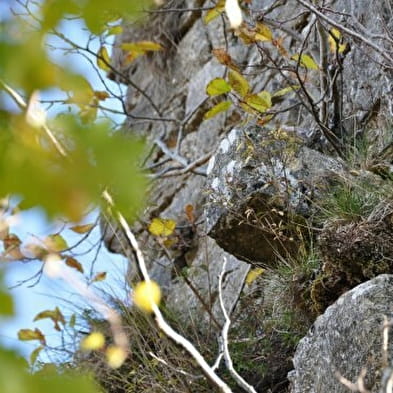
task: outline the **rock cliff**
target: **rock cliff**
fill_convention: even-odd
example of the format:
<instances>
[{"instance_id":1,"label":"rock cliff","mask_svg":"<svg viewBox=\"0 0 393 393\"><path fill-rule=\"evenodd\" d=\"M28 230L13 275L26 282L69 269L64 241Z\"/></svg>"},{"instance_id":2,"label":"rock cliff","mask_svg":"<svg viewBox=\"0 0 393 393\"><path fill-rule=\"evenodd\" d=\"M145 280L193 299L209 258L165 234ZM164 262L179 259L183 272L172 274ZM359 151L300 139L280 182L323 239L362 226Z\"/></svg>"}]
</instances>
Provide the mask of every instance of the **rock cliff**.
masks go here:
<instances>
[{"instance_id":1,"label":"rock cliff","mask_svg":"<svg viewBox=\"0 0 393 393\"><path fill-rule=\"evenodd\" d=\"M147 259L151 275L164 289L166 306L185 325L194 327L208 344L211 330L219 332L223 317L218 301L218 279L225 257L227 261L222 290L225 305L232 315L235 364L260 392L284 392L288 387L287 373L292 367L291 360L298 340L305 335L315 318L344 293L359 284L383 273L393 273L391 242L393 234L390 204L392 97L393 41L392 3L384 0L368 1L335 0L313 3L303 0L255 0L241 2L245 19L242 31L232 31L218 3L200 0L172 0L150 13L142 23L129 23L114 45L113 66L127 76L109 75L127 85L125 128L146 138L149 148L143 165L149 169L152 182L147 207L133 227ZM349 292L337 305L330 307L299 346L294 361L294 392L342 392L330 370L305 385L298 376L306 367L308 373L318 372L314 358L322 345L330 354L335 352L330 340L319 334L319 327L335 332L336 327L329 316L340 319L353 304L346 301L356 292ZM358 345L359 356L349 357L350 341L366 334L355 314L350 322L343 318L339 346L349 365L340 371L353 380L363 362L367 368L369 349L364 341ZM233 70L247 81L249 91L242 96L233 82L226 99L233 102L231 108L207 120L205 114L219 99L206 94L206 86L215 78L227 79ZM107 248L130 257L129 280L138 280L135 263L120 231L102 228ZM128 62L120 43L147 40L160 43L164 50ZM148 232L149 223L157 217L176 221L176 229L170 236L158 237ZM375 296L372 307L360 312L380 322L383 318L385 298ZM388 285L386 275L356 289L360 294L367 285L379 291ZM305 342L311 341L310 350L304 355ZM210 21L206 18L214 11L219 15ZM263 92L253 101L248 97ZM378 366L371 361L372 371Z\"/></svg>"}]
</instances>

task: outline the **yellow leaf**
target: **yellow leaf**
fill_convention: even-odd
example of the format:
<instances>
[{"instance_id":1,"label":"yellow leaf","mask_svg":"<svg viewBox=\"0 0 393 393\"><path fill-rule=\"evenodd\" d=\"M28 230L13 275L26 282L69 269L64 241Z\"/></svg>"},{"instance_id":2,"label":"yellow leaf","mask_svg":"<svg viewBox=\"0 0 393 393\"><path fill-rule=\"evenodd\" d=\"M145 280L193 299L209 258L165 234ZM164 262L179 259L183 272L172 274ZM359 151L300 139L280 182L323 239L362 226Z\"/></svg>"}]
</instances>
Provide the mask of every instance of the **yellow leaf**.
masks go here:
<instances>
[{"instance_id":1,"label":"yellow leaf","mask_svg":"<svg viewBox=\"0 0 393 393\"><path fill-rule=\"evenodd\" d=\"M94 91L94 95L98 100L103 101L111 96L109 94L107 91Z\"/></svg>"},{"instance_id":2,"label":"yellow leaf","mask_svg":"<svg viewBox=\"0 0 393 393\"><path fill-rule=\"evenodd\" d=\"M105 339L104 335L100 332L92 332L86 337L82 340L80 345L82 350L88 351L91 350L98 350L103 348L105 344Z\"/></svg>"},{"instance_id":3,"label":"yellow leaf","mask_svg":"<svg viewBox=\"0 0 393 393\"><path fill-rule=\"evenodd\" d=\"M135 43L136 47L146 52L147 51L158 51L163 49L163 47L158 43L150 41L140 41Z\"/></svg>"},{"instance_id":4,"label":"yellow leaf","mask_svg":"<svg viewBox=\"0 0 393 393\"><path fill-rule=\"evenodd\" d=\"M154 218L150 224L148 228L149 232L153 235L156 236L167 236L171 235L176 227L176 223L174 220L168 219Z\"/></svg>"},{"instance_id":5,"label":"yellow leaf","mask_svg":"<svg viewBox=\"0 0 393 393\"><path fill-rule=\"evenodd\" d=\"M34 331L30 329L22 329L18 331L18 339L22 341L38 340L40 341L42 345L46 345L45 337L42 333L38 328L34 328L36 329Z\"/></svg>"},{"instance_id":6,"label":"yellow leaf","mask_svg":"<svg viewBox=\"0 0 393 393\"><path fill-rule=\"evenodd\" d=\"M179 239L176 238L178 237L169 237L171 238L167 238L163 241L163 245L167 248L170 248L174 246L174 245L178 243Z\"/></svg>"},{"instance_id":7,"label":"yellow leaf","mask_svg":"<svg viewBox=\"0 0 393 393\"><path fill-rule=\"evenodd\" d=\"M71 257L67 257L65 261L65 264L70 267L73 268L83 274L84 272L83 266L82 266L80 262L78 262L75 258Z\"/></svg>"},{"instance_id":8,"label":"yellow leaf","mask_svg":"<svg viewBox=\"0 0 393 393\"><path fill-rule=\"evenodd\" d=\"M137 284L134 290L132 295L134 304L139 308L144 311L149 313L153 311L153 306L158 305L161 299L161 291L159 286L156 282L152 281L142 281Z\"/></svg>"},{"instance_id":9,"label":"yellow leaf","mask_svg":"<svg viewBox=\"0 0 393 393\"><path fill-rule=\"evenodd\" d=\"M54 328L59 331L61 330L59 323L60 321L64 326L65 324L65 320L63 315L58 307L57 307L53 310L46 310L41 312L37 314L33 320L33 322L44 319L48 318L52 320L54 323Z\"/></svg>"},{"instance_id":10,"label":"yellow leaf","mask_svg":"<svg viewBox=\"0 0 393 393\"><path fill-rule=\"evenodd\" d=\"M214 96L223 94L227 93L231 91L231 86L222 78L215 78L209 82L206 88L206 94L210 96Z\"/></svg>"},{"instance_id":11,"label":"yellow leaf","mask_svg":"<svg viewBox=\"0 0 393 393\"><path fill-rule=\"evenodd\" d=\"M303 67L308 68L306 69L318 70L319 68L318 66L311 56L306 54L302 54L300 57L299 54L296 54L292 56L291 59L296 61Z\"/></svg>"},{"instance_id":12,"label":"yellow leaf","mask_svg":"<svg viewBox=\"0 0 393 393\"><path fill-rule=\"evenodd\" d=\"M194 223L195 222L195 218L194 209L193 205L189 204L187 204L184 209L186 215L188 220L190 223Z\"/></svg>"},{"instance_id":13,"label":"yellow leaf","mask_svg":"<svg viewBox=\"0 0 393 393\"><path fill-rule=\"evenodd\" d=\"M50 252L59 252L63 251L68 248L67 242L66 241L61 235L57 234L53 235L49 235L44 239L44 243Z\"/></svg>"},{"instance_id":14,"label":"yellow leaf","mask_svg":"<svg viewBox=\"0 0 393 393\"><path fill-rule=\"evenodd\" d=\"M338 29L334 28L330 30L328 39L329 45L331 52L336 53L337 49L337 44L338 46L338 53L343 53L347 46L347 44L340 44L341 38L341 33Z\"/></svg>"},{"instance_id":15,"label":"yellow leaf","mask_svg":"<svg viewBox=\"0 0 393 393\"><path fill-rule=\"evenodd\" d=\"M71 230L76 233L80 234L84 234L90 231L95 225L93 224L87 224L83 225L78 225L68 228Z\"/></svg>"},{"instance_id":16,"label":"yellow leaf","mask_svg":"<svg viewBox=\"0 0 393 393\"><path fill-rule=\"evenodd\" d=\"M151 51L158 51L163 49L161 45L157 43L150 41L140 41L138 42L122 43L120 46L123 50L135 52L143 54L146 52Z\"/></svg>"},{"instance_id":17,"label":"yellow leaf","mask_svg":"<svg viewBox=\"0 0 393 393\"><path fill-rule=\"evenodd\" d=\"M268 115L264 116L259 119L258 118L257 124L261 126L263 126L269 122L273 119L273 115Z\"/></svg>"},{"instance_id":18,"label":"yellow leaf","mask_svg":"<svg viewBox=\"0 0 393 393\"><path fill-rule=\"evenodd\" d=\"M127 352L123 349L117 346L109 346L106 351L106 357L107 363L111 368L115 369L121 367L127 357Z\"/></svg>"},{"instance_id":19,"label":"yellow leaf","mask_svg":"<svg viewBox=\"0 0 393 393\"><path fill-rule=\"evenodd\" d=\"M203 22L206 24L207 24L218 17L218 16L222 14L225 8L225 0L220 0L215 7L211 9L206 12L203 18Z\"/></svg>"},{"instance_id":20,"label":"yellow leaf","mask_svg":"<svg viewBox=\"0 0 393 393\"><path fill-rule=\"evenodd\" d=\"M279 90L275 92L272 96L273 97L280 97L291 92L298 90L301 87L298 85L293 85Z\"/></svg>"},{"instance_id":21,"label":"yellow leaf","mask_svg":"<svg viewBox=\"0 0 393 393\"><path fill-rule=\"evenodd\" d=\"M255 94L251 94L253 95L247 95L244 100L244 102L252 108L262 113L269 109L271 105L268 101L261 97Z\"/></svg>"},{"instance_id":22,"label":"yellow leaf","mask_svg":"<svg viewBox=\"0 0 393 393\"><path fill-rule=\"evenodd\" d=\"M99 50L97 54L97 66L104 71L108 72L109 70L110 72L110 59L109 54L105 46L102 46Z\"/></svg>"},{"instance_id":23,"label":"yellow leaf","mask_svg":"<svg viewBox=\"0 0 393 393\"><path fill-rule=\"evenodd\" d=\"M122 43L120 46L126 52L124 61L127 64L133 61L137 58L141 56L146 54L147 52L154 51L162 50L163 49L161 45L157 43L150 41L141 41L137 42Z\"/></svg>"},{"instance_id":24,"label":"yellow leaf","mask_svg":"<svg viewBox=\"0 0 393 393\"><path fill-rule=\"evenodd\" d=\"M107 272L101 272L97 273L94 277L91 282L93 283L94 282L99 282L105 280L107 275Z\"/></svg>"},{"instance_id":25,"label":"yellow leaf","mask_svg":"<svg viewBox=\"0 0 393 393\"><path fill-rule=\"evenodd\" d=\"M229 83L230 85L236 93L238 93L241 97L245 97L248 92L249 92L250 88L248 81L244 78L241 74L234 70L230 70L228 74Z\"/></svg>"},{"instance_id":26,"label":"yellow leaf","mask_svg":"<svg viewBox=\"0 0 393 393\"><path fill-rule=\"evenodd\" d=\"M232 104L232 102L230 101L224 101L219 103L214 106L208 111L204 114L204 120L206 120L211 118L222 112L223 112L229 109Z\"/></svg>"},{"instance_id":27,"label":"yellow leaf","mask_svg":"<svg viewBox=\"0 0 393 393\"><path fill-rule=\"evenodd\" d=\"M261 268L254 268L249 271L245 280L245 281L247 285L251 285L256 279L257 278L264 273L265 269Z\"/></svg>"},{"instance_id":28,"label":"yellow leaf","mask_svg":"<svg viewBox=\"0 0 393 393\"><path fill-rule=\"evenodd\" d=\"M256 25L255 40L258 41L272 41L273 35L271 30L265 24L261 23L257 23Z\"/></svg>"}]
</instances>

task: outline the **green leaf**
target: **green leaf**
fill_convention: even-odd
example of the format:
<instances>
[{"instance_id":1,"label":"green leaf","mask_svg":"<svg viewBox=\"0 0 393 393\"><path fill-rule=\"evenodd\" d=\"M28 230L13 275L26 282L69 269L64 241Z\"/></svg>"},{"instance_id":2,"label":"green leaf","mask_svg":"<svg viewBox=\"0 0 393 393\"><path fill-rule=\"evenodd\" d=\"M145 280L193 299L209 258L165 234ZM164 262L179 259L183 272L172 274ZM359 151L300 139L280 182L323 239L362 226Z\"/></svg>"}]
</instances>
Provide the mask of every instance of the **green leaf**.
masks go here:
<instances>
[{"instance_id":1,"label":"green leaf","mask_svg":"<svg viewBox=\"0 0 393 393\"><path fill-rule=\"evenodd\" d=\"M245 97L248 93L250 91L250 87L248 82L241 74L236 71L232 70L230 70L228 74L229 83L230 85L236 93L238 93L241 97Z\"/></svg>"},{"instance_id":2,"label":"green leaf","mask_svg":"<svg viewBox=\"0 0 393 393\"><path fill-rule=\"evenodd\" d=\"M296 61L303 67L312 70L318 70L319 68L318 66L311 56L306 54L302 54L300 57L299 54L296 54L292 56L291 59Z\"/></svg>"},{"instance_id":3,"label":"green leaf","mask_svg":"<svg viewBox=\"0 0 393 393\"><path fill-rule=\"evenodd\" d=\"M210 96L214 96L224 94L230 92L232 88L231 87L223 78L215 78L209 82L206 88L206 94Z\"/></svg>"},{"instance_id":4,"label":"green leaf","mask_svg":"<svg viewBox=\"0 0 393 393\"><path fill-rule=\"evenodd\" d=\"M219 103L214 106L208 111L204 114L204 120L210 119L211 118L219 114L220 113L225 111L229 109L232 104L232 102L230 101L224 101Z\"/></svg>"},{"instance_id":5,"label":"green leaf","mask_svg":"<svg viewBox=\"0 0 393 393\"><path fill-rule=\"evenodd\" d=\"M91 376L78 373L74 373L67 371L60 374L52 364L51 371L44 370L44 372L32 373L28 371L28 365L26 361L12 351L0 349L0 392L3 393L68 393L72 392L79 393L98 393L102 391L96 384Z\"/></svg>"},{"instance_id":6,"label":"green leaf","mask_svg":"<svg viewBox=\"0 0 393 393\"><path fill-rule=\"evenodd\" d=\"M123 27L120 25L114 25L116 26L111 26L107 31L107 35L118 35L122 33L123 31Z\"/></svg>"},{"instance_id":7,"label":"green leaf","mask_svg":"<svg viewBox=\"0 0 393 393\"><path fill-rule=\"evenodd\" d=\"M10 294L3 292L0 288L0 315L3 316L12 316L14 313L14 304L12 296Z\"/></svg>"},{"instance_id":8,"label":"green leaf","mask_svg":"<svg viewBox=\"0 0 393 393\"><path fill-rule=\"evenodd\" d=\"M69 326L70 328L74 328L76 324L76 315L75 313L71 315L69 322Z\"/></svg>"},{"instance_id":9,"label":"green leaf","mask_svg":"<svg viewBox=\"0 0 393 393\"><path fill-rule=\"evenodd\" d=\"M49 141L37 135L40 131L29 126L23 117L16 116L4 122L0 136L0 197L14 193L22 197L21 208L27 209L36 206L42 206L50 217L61 215L73 221L80 221L88 208L95 204L105 204L101 197L104 185L109 189L119 209L129 218L135 217L136 211L143 203L146 180L138 166L143 147L142 142L120 133L111 134L109 124L105 123L83 125L76 117L69 115L60 117L50 124L57 138L65 142L68 149L68 158L61 157Z\"/></svg>"},{"instance_id":10,"label":"green leaf","mask_svg":"<svg viewBox=\"0 0 393 393\"><path fill-rule=\"evenodd\" d=\"M29 360L31 365L34 365L40 353L44 348L43 346L40 346L33 350L33 351L30 356Z\"/></svg>"}]
</instances>

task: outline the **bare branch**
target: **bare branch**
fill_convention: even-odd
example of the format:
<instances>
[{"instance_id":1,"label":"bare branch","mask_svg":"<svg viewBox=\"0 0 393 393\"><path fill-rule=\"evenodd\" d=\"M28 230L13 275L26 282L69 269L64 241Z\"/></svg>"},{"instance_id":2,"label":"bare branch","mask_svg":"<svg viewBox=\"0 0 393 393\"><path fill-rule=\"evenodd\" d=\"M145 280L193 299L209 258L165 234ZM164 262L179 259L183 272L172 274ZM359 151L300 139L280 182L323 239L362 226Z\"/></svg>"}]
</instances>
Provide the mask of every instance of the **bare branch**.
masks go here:
<instances>
[{"instance_id":1,"label":"bare branch","mask_svg":"<svg viewBox=\"0 0 393 393\"><path fill-rule=\"evenodd\" d=\"M226 366L228 370L238 385L242 388L247 392L252 393L256 393L256 390L243 379L234 368L232 359L230 355L228 341L228 334L231 323L231 321L225 307L223 297L222 289L223 279L227 262L227 258L224 256L224 260L221 273L219 277L218 287L219 295L220 306L223 313L225 319L225 323L222 330L221 335L221 342L223 354L225 361Z\"/></svg>"}]
</instances>

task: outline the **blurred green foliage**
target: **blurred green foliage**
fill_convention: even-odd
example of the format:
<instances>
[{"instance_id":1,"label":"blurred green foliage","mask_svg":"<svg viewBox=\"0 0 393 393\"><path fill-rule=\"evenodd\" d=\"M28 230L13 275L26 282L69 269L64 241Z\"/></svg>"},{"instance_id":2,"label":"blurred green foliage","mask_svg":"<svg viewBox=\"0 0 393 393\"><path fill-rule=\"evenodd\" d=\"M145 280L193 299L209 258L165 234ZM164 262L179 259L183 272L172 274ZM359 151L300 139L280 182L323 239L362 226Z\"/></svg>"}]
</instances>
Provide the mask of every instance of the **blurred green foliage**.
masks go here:
<instances>
[{"instance_id":1,"label":"blurred green foliage","mask_svg":"<svg viewBox=\"0 0 393 393\"><path fill-rule=\"evenodd\" d=\"M82 0L45 0L23 3L26 8L24 16L12 15L8 21L0 21L0 94L0 147L0 198L15 194L22 200L17 209L25 209L40 205L50 219L60 217L73 221L80 221L88 210L103 203L101 196L104 190L109 190L117 207L127 219L133 218L142 204L145 195L146 179L139 167L139 162L144 146L143 141L112 130L109 123L96 121L97 103L109 97L108 92L94 91L85 78L52 61L47 51L48 37L64 18L81 18L93 35L108 34L111 23L125 17L137 17L148 3L134 0ZM32 373L27 363L12 351L5 350L0 346L0 393L99 393L99 389L90 377L58 369L54 364L45 365L39 372ZM53 88L63 90L70 99L66 103L79 107L79 114L64 113L46 121L46 115L39 107L36 92ZM0 273L0 318L11 317L14 310L12 297L3 286ZM4 105L6 95L17 103L19 110L10 110L8 105ZM42 346L33 351L33 358L39 354ZM62 154L58 146L62 146L67 154Z\"/></svg>"},{"instance_id":2,"label":"blurred green foliage","mask_svg":"<svg viewBox=\"0 0 393 393\"><path fill-rule=\"evenodd\" d=\"M71 392L78 393L99 393L100 390L92 378L87 375L83 375L67 372L59 373L54 365L49 365L43 368L40 372L34 373L28 372L28 366L27 362L12 351L0 348L0 391L4 393L67 393Z\"/></svg>"}]
</instances>

